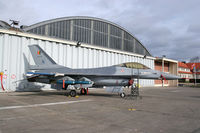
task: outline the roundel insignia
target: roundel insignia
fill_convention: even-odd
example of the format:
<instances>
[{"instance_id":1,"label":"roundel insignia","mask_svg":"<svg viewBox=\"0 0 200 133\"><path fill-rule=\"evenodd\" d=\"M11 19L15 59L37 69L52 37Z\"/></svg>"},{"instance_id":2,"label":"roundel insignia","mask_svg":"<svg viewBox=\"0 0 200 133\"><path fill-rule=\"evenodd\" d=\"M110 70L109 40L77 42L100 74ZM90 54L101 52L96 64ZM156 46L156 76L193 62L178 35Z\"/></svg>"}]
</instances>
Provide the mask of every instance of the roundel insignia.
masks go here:
<instances>
[{"instance_id":1,"label":"roundel insignia","mask_svg":"<svg viewBox=\"0 0 200 133\"><path fill-rule=\"evenodd\" d=\"M11 76L12 79L15 79L16 77L15 73L14 75L13 73Z\"/></svg>"}]
</instances>

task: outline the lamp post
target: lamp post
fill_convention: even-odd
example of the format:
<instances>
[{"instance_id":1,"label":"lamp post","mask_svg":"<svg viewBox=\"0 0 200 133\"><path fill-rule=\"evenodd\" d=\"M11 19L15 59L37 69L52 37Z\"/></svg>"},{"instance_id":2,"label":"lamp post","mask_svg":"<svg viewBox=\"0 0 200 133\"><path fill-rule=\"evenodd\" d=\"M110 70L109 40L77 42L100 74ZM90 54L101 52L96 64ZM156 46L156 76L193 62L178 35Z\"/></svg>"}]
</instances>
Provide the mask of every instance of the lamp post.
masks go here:
<instances>
[{"instance_id":1,"label":"lamp post","mask_svg":"<svg viewBox=\"0 0 200 133\"><path fill-rule=\"evenodd\" d=\"M139 96L139 67L137 67L137 74L138 72L137 80L136 93L137 96ZM137 63L137 65L138 65L138 64Z\"/></svg>"},{"instance_id":2,"label":"lamp post","mask_svg":"<svg viewBox=\"0 0 200 133\"><path fill-rule=\"evenodd\" d=\"M194 69L195 81L195 87L196 85L196 66L194 62Z\"/></svg>"}]
</instances>

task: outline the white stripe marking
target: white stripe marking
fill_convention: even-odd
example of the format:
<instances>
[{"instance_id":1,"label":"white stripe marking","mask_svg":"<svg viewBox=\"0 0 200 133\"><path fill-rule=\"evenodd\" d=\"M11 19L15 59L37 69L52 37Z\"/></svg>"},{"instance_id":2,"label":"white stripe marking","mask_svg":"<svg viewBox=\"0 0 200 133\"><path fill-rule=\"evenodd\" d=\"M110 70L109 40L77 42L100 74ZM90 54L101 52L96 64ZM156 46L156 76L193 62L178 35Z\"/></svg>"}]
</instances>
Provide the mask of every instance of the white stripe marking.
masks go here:
<instances>
[{"instance_id":1,"label":"white stripe marking","mask_svg":"<svg viewBox=\"0 0 200 133\"><path fill-rule=\"evenodd\" d=\"M67 104L72 103L85 102L92 101L89 99L85 100L83 100L73 101L61 102L51 103L37 104L30 105L18 106L12 106L0 107L0 110L17 109L22 108L36 107L45 106L56 105Z\"/></svg>"},{"instance_id":2,"label":"white stripe marking","mask_svg":"<svg viewBox=\"0 0 200 133\"><path fill-rule=\"evenodd\" d=\"M169 91L172 92L181 92L178 90L174 90L176 91Z\"/></svg>"}]
</instances>

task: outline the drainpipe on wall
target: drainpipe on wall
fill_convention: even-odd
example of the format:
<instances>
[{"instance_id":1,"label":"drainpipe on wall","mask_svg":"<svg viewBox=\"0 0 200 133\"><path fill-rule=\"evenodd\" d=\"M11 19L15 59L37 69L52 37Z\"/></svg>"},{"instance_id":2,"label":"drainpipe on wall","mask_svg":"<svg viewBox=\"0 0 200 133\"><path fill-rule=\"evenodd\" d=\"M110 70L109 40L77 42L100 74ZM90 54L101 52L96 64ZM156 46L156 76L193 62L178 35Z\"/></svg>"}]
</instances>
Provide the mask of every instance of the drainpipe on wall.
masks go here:
<instances>
[{"instance_id":1,"label":"drainpipe on wall","mask_svg":"<svg viewBox=\"0 0 200 133\"><path fill-rule=\"evenodd\" d=\"M164 58L162 58L162 72L164 72ZM164 82L162 78L162 88L164 86Z\"/></svg>"}]
</instances>

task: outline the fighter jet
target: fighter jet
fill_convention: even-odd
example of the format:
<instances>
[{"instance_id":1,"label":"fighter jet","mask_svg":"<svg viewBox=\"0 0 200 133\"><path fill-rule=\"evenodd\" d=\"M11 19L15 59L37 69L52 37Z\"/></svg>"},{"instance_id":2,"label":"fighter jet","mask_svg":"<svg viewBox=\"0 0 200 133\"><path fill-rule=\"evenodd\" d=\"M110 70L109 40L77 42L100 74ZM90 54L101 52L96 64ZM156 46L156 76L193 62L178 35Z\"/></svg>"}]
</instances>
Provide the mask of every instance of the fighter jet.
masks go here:
<instances>
[{"instance_id":1,"label":"fighter jet","mask_svg":"<svg viewBox=\"0 0 200 133\"><path fill-rule=\"evenodd\" d=\"M142 64L135 62L129 62L111 66L105 67L94 68L86 69L74 69L59 65L55 61L38 45L30 45L29 48L31 52L34 61L36 65L31 67L28 71L26 75L29 82L37 82L49 84L61 84L63 89L69 90L69 94L74 98L77 94L75 90L80 89L81 94L86 94L87 92L86 88L95 87L93 88L104 87L102 86L117 88L122 87L129 86L133 85L133 79L137 78L140 79L160 79L164 78L167 80L175 80L180 78L175 75L170 74L154 70L153 70ZM120 97L125 96L121 92Z\"/></svg>"}]
</instances>

